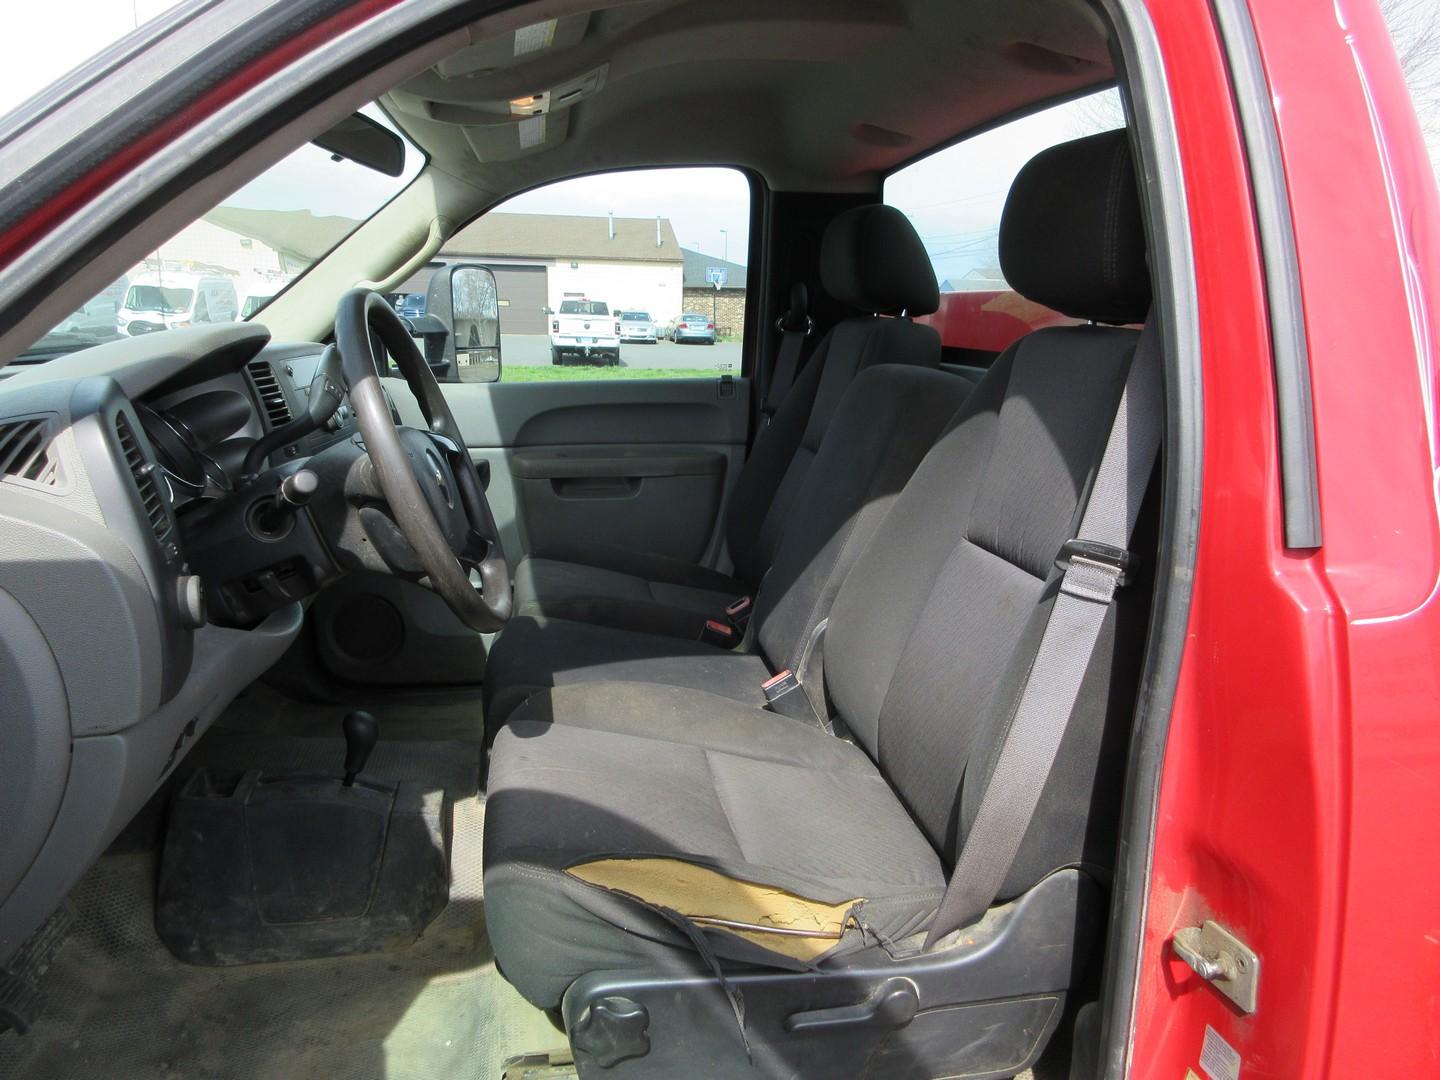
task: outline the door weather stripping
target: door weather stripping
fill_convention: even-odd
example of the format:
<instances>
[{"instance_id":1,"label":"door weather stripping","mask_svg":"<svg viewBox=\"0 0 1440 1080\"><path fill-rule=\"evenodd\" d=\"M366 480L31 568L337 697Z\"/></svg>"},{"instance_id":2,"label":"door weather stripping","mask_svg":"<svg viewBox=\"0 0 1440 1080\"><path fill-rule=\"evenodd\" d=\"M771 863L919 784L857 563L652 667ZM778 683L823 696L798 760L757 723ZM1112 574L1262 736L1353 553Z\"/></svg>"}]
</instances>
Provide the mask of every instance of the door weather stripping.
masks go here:
<instances>
[{"instance_id":1,"label":"door weather stripping","mask_svg":"<svg viewBox=\"0 0 1440 1080\"><path fill-rule=\"evenodd\" d=\"M1201 977L1248 1015L1256 1012L1260 963L1258 955L1242 941L1218 923L1208 919L1202 926L1177 929L1170 942L1172 951Z\"/></svg>"}]
</instances>

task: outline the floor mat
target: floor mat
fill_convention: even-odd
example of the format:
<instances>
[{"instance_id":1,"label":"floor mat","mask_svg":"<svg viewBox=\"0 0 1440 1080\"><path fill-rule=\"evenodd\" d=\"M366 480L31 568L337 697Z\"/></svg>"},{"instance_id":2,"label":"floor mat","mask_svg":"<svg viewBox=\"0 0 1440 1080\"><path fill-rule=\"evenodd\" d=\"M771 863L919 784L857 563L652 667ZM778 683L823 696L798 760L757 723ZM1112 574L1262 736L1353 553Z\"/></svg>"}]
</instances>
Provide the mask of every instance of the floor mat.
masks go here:
<instances>
[{"instance_id":1,"label":"floor mat","mask_svg":"<svg viewBox=\"0 0 1440 1080\"><path fill-rule=\"evenodd\" d=\"M527 1003L497 974L485 929L480 875L484 798L476 793L478 750L472 743L380 742L365 773L380 779L425 779L448 788L456 802L450 904L412 948L373 955L228 968L191 967L174 959L154 935L152 907L158 856L153 852L108 855L95 865L71 895L78 922L43 983L50 1005L28 1035L0 1034L0 1076L16 1080L177 1077L199 1080L334 1078L361 1080L495 1080L508 1056L564 1047L564 1040L543 1013ZM339 740L249 736L209 737L195 751L196 764L337 769L342 752Z\"/></svg>"}]
</instances>

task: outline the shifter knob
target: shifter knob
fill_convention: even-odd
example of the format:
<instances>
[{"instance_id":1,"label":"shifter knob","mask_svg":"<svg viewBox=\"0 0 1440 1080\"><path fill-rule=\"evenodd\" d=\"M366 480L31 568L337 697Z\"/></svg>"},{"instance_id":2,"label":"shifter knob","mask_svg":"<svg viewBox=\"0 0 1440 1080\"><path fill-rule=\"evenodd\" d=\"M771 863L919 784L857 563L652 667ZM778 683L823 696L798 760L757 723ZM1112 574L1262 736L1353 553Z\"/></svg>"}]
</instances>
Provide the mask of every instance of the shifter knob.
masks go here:
<instances>
[{"instance_id":1,"label":"shifter knob","mask_svg":"<svg viewBox=\"0 0 1440 1080\"><path fill-rule=\"evenodd\" d=\"M277 499L293 508L298 508L306 504L318 489L319 481L318 475L310 469L302 468L287 476L281 481L277 494Z\"/></svg>"},{"instance_id":2,"label":"shifter knob","mask_svg":"<svg viewBox=\"0 0 1440 1080\"><path fill-rule=\"evenodd\" d=\"M345 771L343 786L352 787L356 778L363 769L378 739L379 727L377 719L371 713L356 710L347 714L342 721L342 731L346 741Z\"/></svg>"}]
</instances>

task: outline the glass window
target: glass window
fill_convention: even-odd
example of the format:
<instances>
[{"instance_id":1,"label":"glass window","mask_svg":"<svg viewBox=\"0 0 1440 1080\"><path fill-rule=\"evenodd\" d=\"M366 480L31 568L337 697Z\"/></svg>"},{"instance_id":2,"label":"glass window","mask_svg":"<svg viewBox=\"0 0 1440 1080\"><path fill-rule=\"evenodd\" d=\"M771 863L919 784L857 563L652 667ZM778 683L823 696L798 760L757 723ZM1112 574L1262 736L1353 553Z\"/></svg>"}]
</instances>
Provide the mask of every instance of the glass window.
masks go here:
<instances>
[{"instance_id":1,"label":"glass window","mask_svg":"<svg viewBox=\"0 0 1440 1080\"><path fill-rule=\"evenodd\" d=\"M228 322L255 317L276 295L401 191L424 166L424 154L395 132L402 152L379 163L362 164L344 155L344 150L361 144L335 140L341 125L320 138L329 148L308 142L183 229L62 321L21 356L18 362L39 362L105 341L202 323ZM396 132L379 108L371 106L361 111L372 123Z\"/></svg>"},{"instance_id":2,"label":"glass window","mask_svg":"<svg viewBox=\"0 0 1440 1080\"><path fill-rule=\"evenodd\" d=\"M1040 327L1074 322L1011 291L1001 269L998 247L1000 217L1009 188L1020 169L1040 151L1066 141L1126 125L1118 92L1111 89L1035 112L952 145L894 172L885 180L884 201L904 212L917 229L933 264L941 292L941 306L937 314L919 320L936 326L952 358L983 365L1023 334Z\"/></svg>"},{"instance_id":3,"label":"glass window","mask_svg":"<svg viewBox=\"0 0 1440 1080\"><path fill-rule=\"evenodd\" d=\"M435 262L398 287L396 295L426 295L429 281L445 265L467 264L487 267L496 278L501 349L500 379L507 381L565 381L591 379L706 378L740 374L749 244L750 193L747 178L732 168L683 168L622 171L558 182L512 198L459 231L446 242ZM458 365L436 371L441 379L484 382L494 377L494 365Z\"/></svg>"}]
</instances>

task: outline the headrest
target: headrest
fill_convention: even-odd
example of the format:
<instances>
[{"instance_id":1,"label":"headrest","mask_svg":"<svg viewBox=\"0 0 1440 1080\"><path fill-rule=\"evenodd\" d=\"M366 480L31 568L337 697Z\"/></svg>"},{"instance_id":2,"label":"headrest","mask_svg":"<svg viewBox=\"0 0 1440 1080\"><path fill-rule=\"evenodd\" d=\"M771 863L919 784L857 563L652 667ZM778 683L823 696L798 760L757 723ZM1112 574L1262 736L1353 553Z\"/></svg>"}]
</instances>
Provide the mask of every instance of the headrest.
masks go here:
<instances>
[{"instance_id":1,"label":"headrest","mask_svg":"<svg viewBox=\"0 0 1440 1080\"><path fill-rule=\"evenodd\" d=\"M1151 304L1151 287L1137 183L1127 132L1120 129L1057 145L1038 154L1023 167L1011 186L1001 219L999 241L1001 267L1006 280L1020 295L1072 317L1117 325L1143 321Z\"/></svg>"},{"instance_id":2,"label":"headrest","mask_svg":"<svg viewBox=\"0 0 1440 1080\"><path fill-rule=\"evenodd\" d=\"M939 306L938 287L931 263L918 234L903 213L885 204L869 204L842 213L829 224L822 241L820 272L825 289L838 300L868 313L922 315L934 312Z\"/></svg>"}]
</instances>

